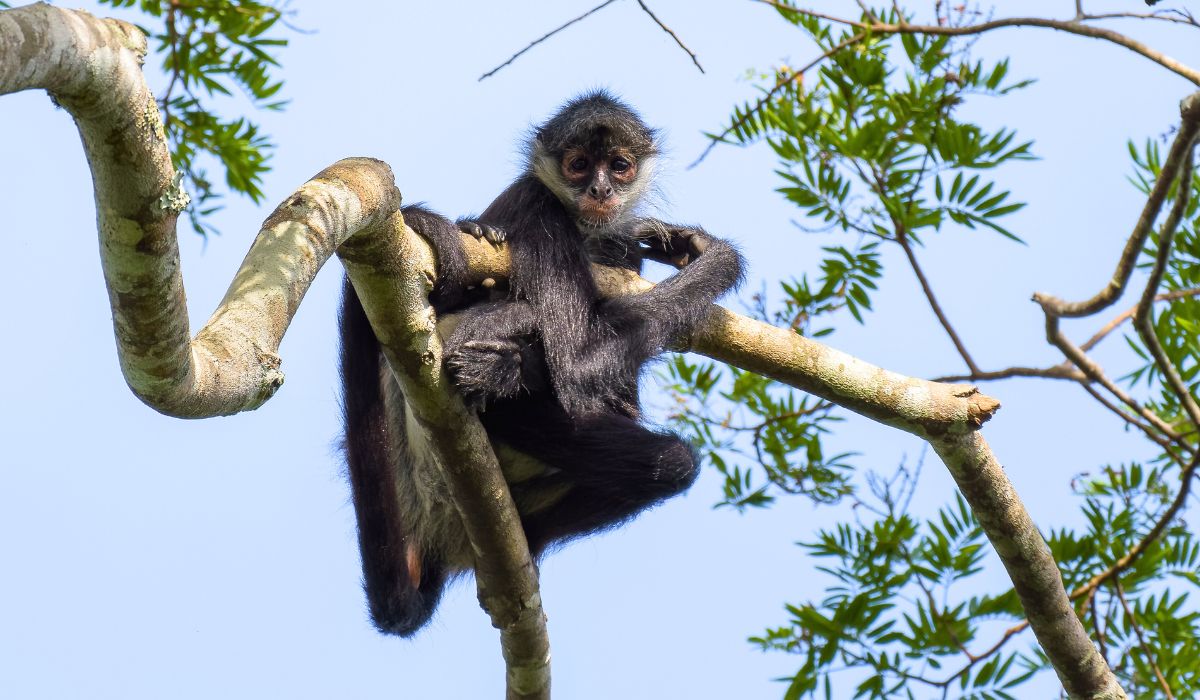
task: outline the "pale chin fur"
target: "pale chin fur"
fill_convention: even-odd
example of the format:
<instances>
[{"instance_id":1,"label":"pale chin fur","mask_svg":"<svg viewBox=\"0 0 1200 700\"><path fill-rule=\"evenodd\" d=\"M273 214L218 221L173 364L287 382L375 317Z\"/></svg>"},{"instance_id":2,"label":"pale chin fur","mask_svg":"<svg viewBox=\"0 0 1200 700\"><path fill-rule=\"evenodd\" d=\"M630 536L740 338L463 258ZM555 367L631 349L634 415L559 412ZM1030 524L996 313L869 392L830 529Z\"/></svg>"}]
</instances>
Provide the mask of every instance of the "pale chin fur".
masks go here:
<instances>
[{"instance_id":1,"label":"pale chin fur","mask_svg":"<svg viewBox=\"0 0 1200 700\"><path fill-rule=\"evenodd\" d=\"M627 195L627 199L633 206L623 206L610 220L599 222L580 217L576 222L581 232L589 237L600 236L627 223L634 218L636 207L647 193L648 184L652 182L659 158L651 155L638 163L638 172ZM574 206L573 193L560 174L558 160L544 150L540 143L535 142L530 161L533 174L569 209Z\"/></svg>"}]
</instances>

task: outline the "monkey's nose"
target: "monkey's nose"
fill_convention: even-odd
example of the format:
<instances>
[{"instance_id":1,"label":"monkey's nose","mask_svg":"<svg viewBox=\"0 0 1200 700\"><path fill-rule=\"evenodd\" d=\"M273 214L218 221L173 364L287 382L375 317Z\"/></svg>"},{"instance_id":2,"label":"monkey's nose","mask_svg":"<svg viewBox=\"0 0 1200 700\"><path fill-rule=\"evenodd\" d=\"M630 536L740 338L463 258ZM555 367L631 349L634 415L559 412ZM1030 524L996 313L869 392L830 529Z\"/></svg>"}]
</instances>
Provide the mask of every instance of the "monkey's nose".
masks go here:
<instances>
[{"instance_id":1,"label":"monkey's nose","mask_svg":"<svg viewBox=\"0 0 1200 700\"><path fill-rule=\"evenodd\" d=\"M593 185L590 186L588 191L590 196L594 198L602 201L613 195L613 188L607 185L603 187Z\"/></svg>"}]
</instances>

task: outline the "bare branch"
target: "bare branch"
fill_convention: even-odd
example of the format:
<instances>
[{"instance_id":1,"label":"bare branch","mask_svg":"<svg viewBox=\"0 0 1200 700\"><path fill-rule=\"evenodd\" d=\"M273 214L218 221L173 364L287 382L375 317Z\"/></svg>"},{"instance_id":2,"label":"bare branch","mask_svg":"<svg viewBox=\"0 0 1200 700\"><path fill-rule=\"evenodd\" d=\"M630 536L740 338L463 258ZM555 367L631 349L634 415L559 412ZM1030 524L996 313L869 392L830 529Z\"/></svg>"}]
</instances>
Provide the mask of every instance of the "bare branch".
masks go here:
<instances>
[{"instance_id":1,"label":"bare branch","mask_svg":"<svg viewBox=\"0 0 1200 700\"><path fill-rule=\"evenodd\" d=\"M934 378L930 381L945 382L959 382L990 381L1021 377L1061 379L1076 381L1085 380L1086 376L1080 371L1068 365L1061 364L1046 368L1036 368L1016 366L994 371L978 371L963 375L954 375Z\"/></svg>"},{"instance_id":2,"label":"bare branch","mask_svg":"<svg viewBox=\"0 0 1200 700\"><path fill-rule=\"evenodd\" d=\"M1122 252L1113 275L1105 287L1090 299L1080 302L1069 302L1045 293L1034 294L1034 300L1056 316L1065 317L1079 317L1091 315L1113 304L1123 293L1139 256L1158 216L1171 186L1191 152L1191 146L1200 128L1200 93L1194 93L1183 100L1180 106L1181 124L1176 134L1165 162Z\"/></svg>"},{"instance_id":3,"label":"bare branch","mask_svg":"<svg viewBox=\"0 0 1200 700\"><path fill-rule=\"evenodd\" d=\"M1141 430L1148 439L1157 444L1177 463L1184 462L1174 450L1179 449L1188 453L1193 453L1195 449L1185 442L1173 443L1164 437L1151 426L1125 411L1111 401L1094 387L1089 380L1080 380L1079 385L1103 406L1127 423Z\"/></svg>"},{"instance_id":4,"label":"bare branch","mask_svg":"<svg viewBox=\"0 0 1200 700\"><path fill-rule=\"evenodd\" d=\"M896 240L903 250L910 265L914 272L927 299L939 322L947 333L955 347L973 375L981 372L939 304L929 282L917 260L908 237L902 231L897 234Z\"/></svg>"},{"instance_id":5,"label":"bare branch","mask_svg":"<svg viewBox=\"0 0 1200 700\"><path fill-rule=\"evenodd\" d=\"M1159 416L1136 400L1107 377L1100 366L1070 341L1060 329L1059 318L1044 304L1043 309L1046 314L1046 336L1048 341L1057 348L1092 381L1099 384L1160 431L1176 442L1183 443L1183 437Z\"/></svg>"},{"instance_id":6,"label":"bare branch","mask_svg":"<svg viewBox=\"0 0 1200 700\"><path fill-rule=\"evenodd\" d=\"M681 39L650 10L643 0L637 0L638 4L647 15L664 31L671 36L681 49L687 53L697 68L702 74L705 73L695 53L683 43Z\"/></svg>"},{"instance_id":7,"label":"bare branch","mask_svg":"<svg viewBox=\"0 0 1200 700\"><path fill-rule=\"evenodd\" d=\"M1149 13L1118 13L1084 14L1076 16L1078 20L1093 21L1112 19L1130 19L1153 20L1181 24L1200 28L1200 24L1189 11L1176 9L1165 9Z\"/></svg>"},{"instance_id":8,"label":"bare branch","mask_svg":"<svg viewBox=\"0 0 1200 700\"><path fill-rule=\"evenodd\" d=\"M605 0L605 1L582 14L570 20L533 41L524 48L514 54L506 61L480 76L479 81L486 79L511 64L522 55L537 45L570 26L586 18L592 14L615 2L617 0Z\"/></svg>"},{"instance_id":9,"label":"bare branch","mask_svg":"<svg viewBox=\"0 0 1200 700\"><path fill-rule=\"evenodd\" d=\"M1108 335L1126 321L1133 317L1139 305L1134 305L1114 318L1094 334L1090 339L1080 346L1081 351L1088 352ZM1192 289L1175 290L1159 294L1154 298L1154 302L1172 301L1200 294L1200 288L1190 288Z\"/></svg>"},{"instance_id":10,"label":"bare branch","mask_svg":"<svg viewBox=\"0 0 1200 700\"><path fill-rule=\"evenodd\" d=\"M1175 202L1160 232L1159 243L1156 259L1142 297L1134 316L1134 323L1139 335L1154 359L1156 366L1195 426L1200 429L1200 408L1177 368L1163 348L1154 329L1152 305L1168 264L1175 233L1186 211L1192 187L1193 159L1193 148L1190 143L1186 155L1178 171L1178 188Z\"/></svg>"}]
</instances>

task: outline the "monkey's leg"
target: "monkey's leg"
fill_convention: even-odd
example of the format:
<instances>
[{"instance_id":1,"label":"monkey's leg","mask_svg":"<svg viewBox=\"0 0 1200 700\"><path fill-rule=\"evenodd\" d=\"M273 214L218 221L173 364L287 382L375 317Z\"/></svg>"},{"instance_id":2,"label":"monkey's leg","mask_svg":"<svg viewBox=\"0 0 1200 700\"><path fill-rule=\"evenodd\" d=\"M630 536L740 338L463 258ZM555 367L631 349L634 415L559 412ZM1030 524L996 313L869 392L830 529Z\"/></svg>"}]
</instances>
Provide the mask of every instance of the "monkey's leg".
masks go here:
<instances>
[{"instance_id":1,"label":"monkey's leg","mask_svg":"<svg viewBox=\"0 0 1200 700\"><path fill-rule=\"evenodd\" d=\"M513 447L529 454L554 469L562 481L550 482L556 488L564 481L570 484L564 495L551 505L525 515L523 521L532 551L540 552L553 542L590 533L620 524L642 511L687 489L699 474L698 460L692 447L673 433L652 431L626 416L614 414L596 414L572 420L563 412L543 401L540 406L530 406L528 411L510 410L484 413L482 418L489 431Z\"/></svg>"},{"instance_id":2,"label":"monkey's leg","mask_svg":"<svg viewBox=\"0 0 1200 700\"><path fill-rule=\"evenodd\" d=\"M547 385L541 347L535 336L536 320L531 307L526 302L496 302L471 307L464 312L446 344L445 354L447 369L467 404L479 410L492 400L514 398L520 394L543 389Z\"/></svg>"}]
</instances>

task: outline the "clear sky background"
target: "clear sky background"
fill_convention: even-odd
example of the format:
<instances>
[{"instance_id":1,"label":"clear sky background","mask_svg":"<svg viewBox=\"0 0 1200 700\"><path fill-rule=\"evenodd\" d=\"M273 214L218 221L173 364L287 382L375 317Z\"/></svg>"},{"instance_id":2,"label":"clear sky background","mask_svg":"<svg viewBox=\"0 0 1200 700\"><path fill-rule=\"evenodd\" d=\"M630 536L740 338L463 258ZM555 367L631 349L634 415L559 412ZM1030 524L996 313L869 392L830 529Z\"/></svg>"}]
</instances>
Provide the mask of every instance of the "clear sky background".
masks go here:
<instances>
[{"instance_id":1,"label":"clear sky background","mask_svg":"<svg viewBox=\"0 0 1200 700\"><path fill-rule=\"evenodd\" d=\"M333 444L340 427L335 368L335 311L341 270L333 261L311 289L280 349L288 381L271 401L255 413L187 422L158 415L131 395L119 372L99 263L89 174L73 123L41 91L0 97L0 225L7 251L0 263L0 365L6 368L0 403L0 698L499 698L504 680L497 633L479 607L469 578L449 591L433 623L411 642L378 635L367 621L348 488ZM664 130L673 160L664 179L663 218L696 223L742 243L752 267L747 292L814 268L827 237L802 234L789 223L799 213L772 190L779 184L768 150L719 148L698 168L685 170L736 103L754 97L745 71L812 59L815 49L769 9L752 3L655 0L650 6L699 54L706 76L631 2L617 3L549 41L482 84L475 79L538 35L591 6L593 0L483 2L294 2L296 33L282 56L289 110L255 115L279 145L262 208L235 200L213 220L223 234L206 242L183 230L180 237L193 331L213 310L262 221L295 187L342 156L373 156L391 163L407 202L424 201L453 216L478 212L518 173L520 136L570 95L597 85L612 88ZM793 543L851 514L796 498L744 516L713 509L720 482L709 470L691 491L617 532L577 543L543 562L542 589L550 626L555 695L564 698L776 698L797 660L758 652L744 639L786 619L783 604L819 596L825 581ZM983 368L1054 363L1031 292L1083 298L1105 283L1139 207L1124 141L1164 134L1190 85L1119 47L1031 28L988 35L976 46L980 56L1012 55L1013 75L1040 81L1012 99L971 101L964 110L987 124L1014 126L1043 160L1015 165L999 177L1031 206L1008 221L1029 246L950 227L920 255L947 311ZM1005 406L985 432L1036 519L1044 528L1079 523L1070 476L1150 453L1072 384L1019 380L987 387ZM831 343L877 364L920 377L962 369L897 251L888 250L888 272L866 327L840 330ZM859 465L886 472L921 455L918 441L852 417L829 447L863 452ZM1186 62L1199 64L1195 31L1125 26ZM914 507L923 514L950 498L953 484L931 454ZM1004 13L1073 12L1065 2L1003 2ZM1121 359L1119 339L1098 354L1103 362ZM1067 330L1084 339L1095 327L1075 323ZM1006 580L994 571L982 583L999 590ZM818 3L829 11L850 12L844 1ZM1134 11L1143 4L1129 0L1108 6ZM1036 696L1057 696L1048 678Z\"/></svg>"}]
</instances>

